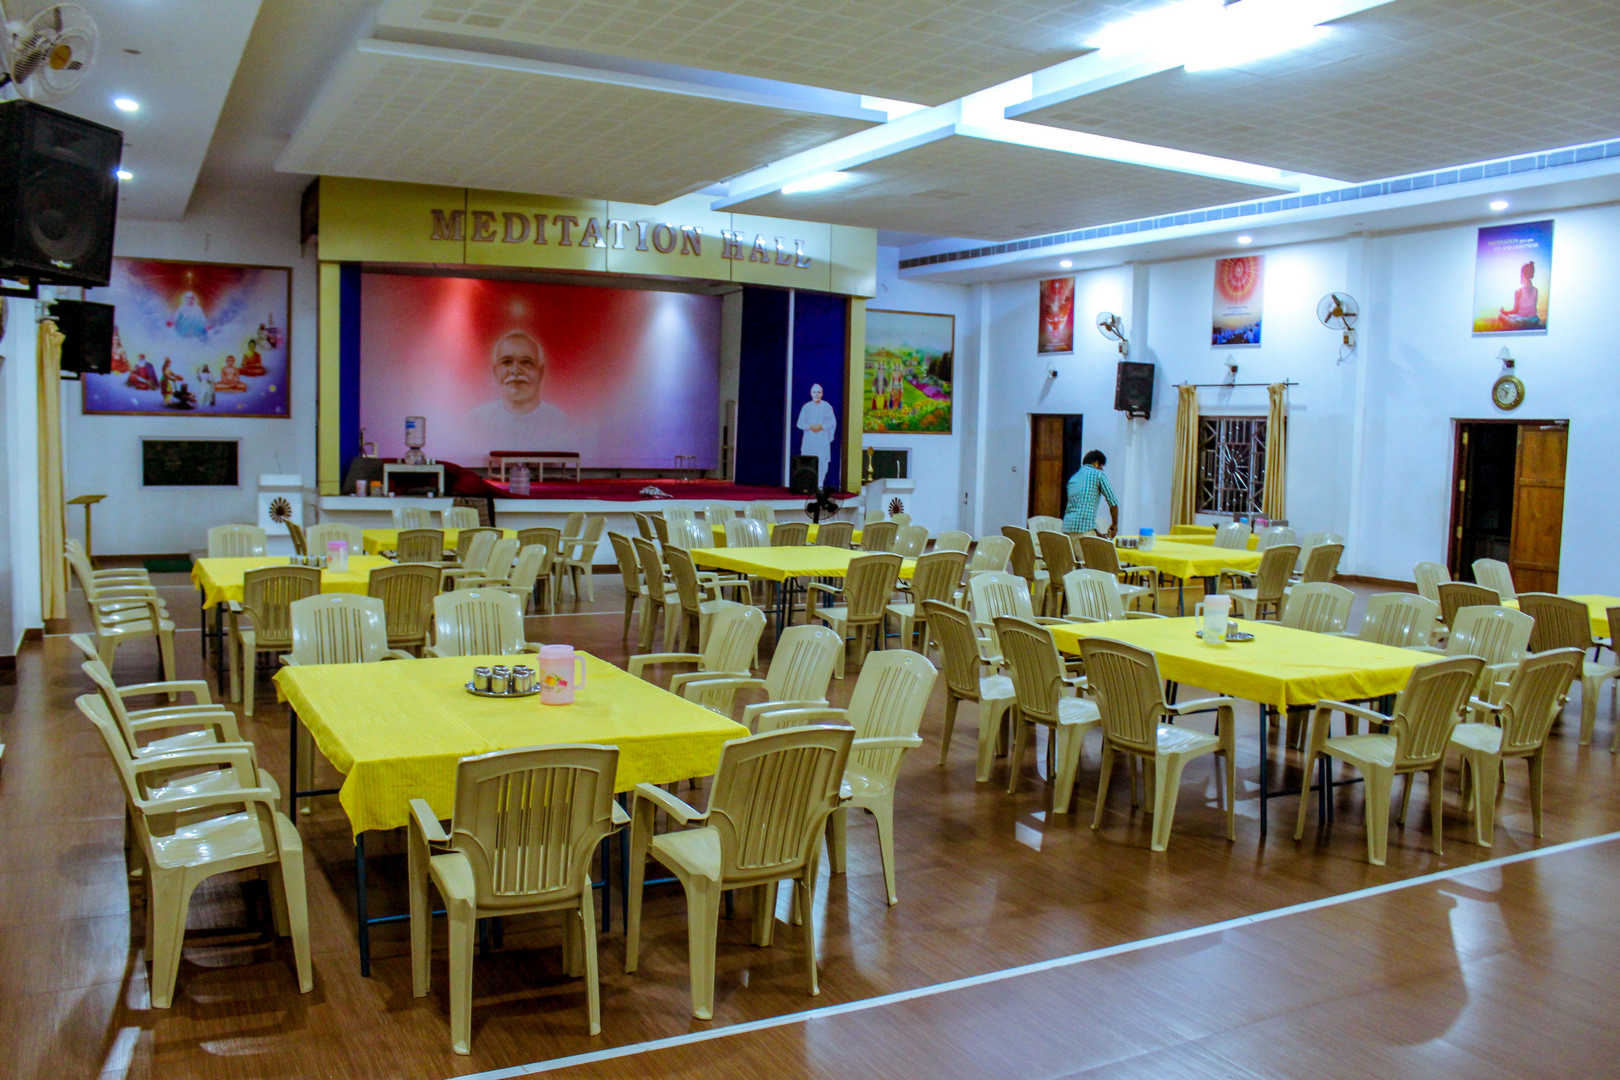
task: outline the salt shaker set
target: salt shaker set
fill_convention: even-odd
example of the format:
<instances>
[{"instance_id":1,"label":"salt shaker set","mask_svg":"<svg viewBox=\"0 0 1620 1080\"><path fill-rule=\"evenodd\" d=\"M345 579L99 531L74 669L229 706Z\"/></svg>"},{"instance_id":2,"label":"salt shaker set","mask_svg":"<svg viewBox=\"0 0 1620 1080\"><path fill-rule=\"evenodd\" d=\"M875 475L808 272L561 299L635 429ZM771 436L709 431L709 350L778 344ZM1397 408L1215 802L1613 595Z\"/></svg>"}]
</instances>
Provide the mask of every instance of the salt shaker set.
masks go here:
<instances>
[{"instance_id":1,"label":"salt shaker set","mask_svg":"<svg viewBox=\"0 0 1620 1080\"><path fill-rule=\"evenodd\" d=\"M498 665L492 667L479 666L474 669L472 686L477 692L499 694L531 694L535 687L535 671L531 666L521 664L512 666Z\"/></svg>"}]
</instances>

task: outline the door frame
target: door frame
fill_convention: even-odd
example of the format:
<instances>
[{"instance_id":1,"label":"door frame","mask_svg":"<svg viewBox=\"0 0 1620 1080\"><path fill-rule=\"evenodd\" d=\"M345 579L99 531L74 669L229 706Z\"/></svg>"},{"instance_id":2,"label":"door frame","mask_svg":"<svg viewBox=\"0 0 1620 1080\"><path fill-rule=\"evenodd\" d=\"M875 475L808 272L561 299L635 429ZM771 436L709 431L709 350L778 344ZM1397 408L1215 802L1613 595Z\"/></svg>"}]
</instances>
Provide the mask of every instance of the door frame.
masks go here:
<instances>
[{"instance_id":1,"label":"door frame","mask_svg":"<svg viewBox=\"0 0 1620 1080\"><path fill-rule=\"evenodd\" d=\"M1464 425L1501 425L1563 428L1567 434L1571 424L1568 419L1548 418L1544 419L1511 417L1453 417L1453 457L1450 482L1451 507L1446 535L1448 572L1458 579L1461 568L1459 564L1463 505L1463 490L1460 485L1464 477L1465 460L1462 440Z\"/></svg>"}]
</instances>

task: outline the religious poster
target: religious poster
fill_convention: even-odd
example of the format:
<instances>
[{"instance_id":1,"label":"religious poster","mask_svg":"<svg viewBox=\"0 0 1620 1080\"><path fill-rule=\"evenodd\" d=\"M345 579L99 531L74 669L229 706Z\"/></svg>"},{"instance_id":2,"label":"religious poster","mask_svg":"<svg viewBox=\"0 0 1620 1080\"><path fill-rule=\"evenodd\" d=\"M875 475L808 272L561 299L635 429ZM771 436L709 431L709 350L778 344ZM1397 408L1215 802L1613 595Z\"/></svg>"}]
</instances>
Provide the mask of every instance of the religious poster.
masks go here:
<instances>
[{"instance_id":1,"label":"religious poster","mask_svg":"<svg viewBox=\"0 0 1620 1080\"><path fill-rule=\"evenodd\" d=\"M1477 335L1514 334L1546 332L1548 319L1552 252L1553 220L1548 220L1479 228L1477 241L1473 333Z\"/></svg>"},{"instance_id":2,"label":"religious poster","mask_svg":"<svg viewBox=\"0 0 1620 1080\"><path fill-rule=\"evenodd\" d=\"M1074 345L1075 311L1075 278L1042 279L1039 283L1040 303L1038 337L1038 353L1072 353Z\"/></svg>"},{"instance_id":3,"label":"religious poster","mask_svg":"<svg viewBox=\"0 0 1620 1080\"><path fill-rule=\"evenodd\" d=\"M719 462L721 297L697 293L438 276L366 273L361 276L360 424L383 458L404 454L404 417L426 416L425 455L471 468L485 468L490 451L578 452L583 468L713 469Z\"/></svg>"},{"instance_id":4,"label":"religious poster","mask_svg":"<svg viewBox=\"0 0 1620 1080\"><path fill-rule=\"evenodd\" d=\"M950 434L952 421L952 377L954 346L954 316L868 309L863 384L865 391L863 432L929 433Z\"/></svg>"},{"instance_id":5,"label":"religious poster","mask_svg":"<svg viewBox=\"0 0 1620 1080\"><path fill-rule=\"evenodd\" d=\"M1242 256L1215 260L1214 289L1212 312L1212 347L1257 346L1261 345L1263 286L1263 256Z\"/></svg>"},{"instance_id":6,"label":"religious poster","mask_svg":"<svg viewBox=\"0 0 1620 1080\"><path fill-rule=\"evenodd\" d=\"M82 376L82 407L85 414L140 414L287 418L290 414L290 345L288 331L291 269L115 257L108 287L87 290L86 299L114 305L111 373Z\"/></svg>"}]
</instances>

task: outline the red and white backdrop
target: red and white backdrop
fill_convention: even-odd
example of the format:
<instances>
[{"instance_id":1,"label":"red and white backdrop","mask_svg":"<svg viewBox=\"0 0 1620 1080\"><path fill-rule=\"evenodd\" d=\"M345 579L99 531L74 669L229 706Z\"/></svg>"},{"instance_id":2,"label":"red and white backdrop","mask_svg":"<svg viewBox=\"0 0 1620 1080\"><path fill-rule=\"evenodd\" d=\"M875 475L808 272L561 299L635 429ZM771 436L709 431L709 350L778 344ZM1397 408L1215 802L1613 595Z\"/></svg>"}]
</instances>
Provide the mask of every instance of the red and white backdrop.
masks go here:
<instances>
[{"instance_id":1,"label":"red and white backdrop","mask_svg":"<svg viewBox=\"0 0 1620 1080\"><path fill-rule=\"evenodd\" d=\"M448 277L366 273L361 278L360 423L383 457L403 455L403 417L427 416L426 454L436 459L480 467L491 450L579 451L585 466L668 469L678 464L704 469L717 466L721 299L698 294ZM495 344L515 331L535 338L543 355L537 407L515 410L502 390L494 362Z\"/></svg>"}]
</instances>

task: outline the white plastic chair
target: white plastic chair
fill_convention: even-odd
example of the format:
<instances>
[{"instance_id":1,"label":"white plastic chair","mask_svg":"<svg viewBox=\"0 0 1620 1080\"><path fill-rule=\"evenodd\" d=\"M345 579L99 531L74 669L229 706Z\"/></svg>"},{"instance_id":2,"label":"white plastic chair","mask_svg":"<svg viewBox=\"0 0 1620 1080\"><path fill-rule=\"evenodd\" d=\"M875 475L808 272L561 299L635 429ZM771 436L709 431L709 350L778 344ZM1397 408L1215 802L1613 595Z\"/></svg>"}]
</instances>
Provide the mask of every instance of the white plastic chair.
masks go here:
<instances>
[{"instance_id":1,"label":"white plastic chair","mask_svg":"<svg viewBox=\"0 0 1620 1080\"><path fill-rule=\"evenodd\" d=\"M252 557L265 555L267 540L265 530L252 524L227 524L213 527L207 530L207 557Z\"/></svg>"},{"instance_id":2,"label":"white plastic chair","mask_svg":"<svg viewBox=\"0 0 1620 1080\"><path fill-rule=\"evenodd\" d=\"M498 655L506 656L539 651L540 645L525 640L521 604L512 593L497 589L471 589L439 594L434 601L433 642L422 650L425 657Z\"/></svg>"},{"instance_id":3,"label":"white plastic chair","mask_svg":"<svg viewBox=\"0 0 1620 1080\"><path fill-rule=\"evenodd\" d=\"M1487 558L1480 558L1473 562L1472 567L1476 582L1482 586L1495 590L1502 601L1516 599L1517 594L1512 578L1510 567L1503 561Z\"/></svg>"},{"instance_id":4,"label":"white plastic chair","mask_svg":"<svg viewBox=\"0 0 1620 1080\"><path fill-rule=\"evenodd\" d=\"M732 715L736 691L746 689L763 691L764 700L745 705L741 722L752 730L758 731L760 716L777 709L822 706L827 704L827 693L842 644L837 635L827 627L804 624L788 627L778 640L765 676L758 678L747 675L700 675L683 686L684 695L726 716Z\"/></svg>"}]
</instances>

